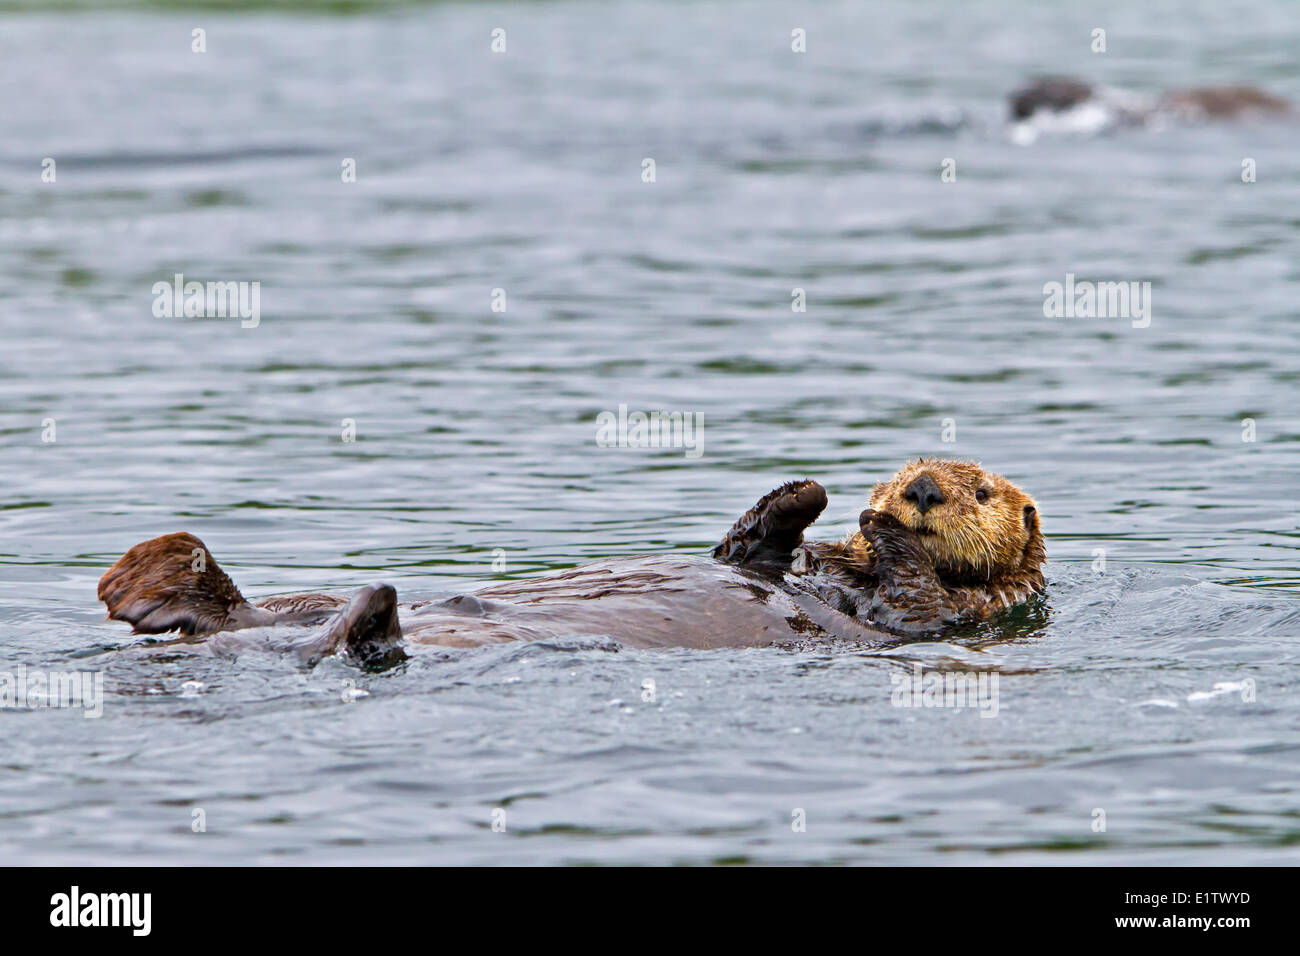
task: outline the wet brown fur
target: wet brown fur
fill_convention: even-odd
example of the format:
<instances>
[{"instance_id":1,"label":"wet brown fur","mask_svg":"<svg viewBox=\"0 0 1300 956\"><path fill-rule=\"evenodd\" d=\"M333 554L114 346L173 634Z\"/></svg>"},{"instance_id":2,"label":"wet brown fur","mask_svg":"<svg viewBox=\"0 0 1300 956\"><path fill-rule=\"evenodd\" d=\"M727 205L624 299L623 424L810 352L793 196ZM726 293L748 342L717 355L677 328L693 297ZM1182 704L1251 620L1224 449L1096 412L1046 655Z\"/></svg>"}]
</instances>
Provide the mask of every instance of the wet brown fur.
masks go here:
<instances>
[{"instance_id":1,"label":"wet brown fur","mask_svg":"<svg viewBox=\"0 0 1300 956\"><path fill-rule=\"evenodd\" d=\"M1275 114L1291 112L1291 106L1288 101L1262 90L1247 86L1195 88L1172 92L1161 98L1157 108L1171 111L1190 119L1235 119L1252 114Z\"/></svg>"}]
</instances>

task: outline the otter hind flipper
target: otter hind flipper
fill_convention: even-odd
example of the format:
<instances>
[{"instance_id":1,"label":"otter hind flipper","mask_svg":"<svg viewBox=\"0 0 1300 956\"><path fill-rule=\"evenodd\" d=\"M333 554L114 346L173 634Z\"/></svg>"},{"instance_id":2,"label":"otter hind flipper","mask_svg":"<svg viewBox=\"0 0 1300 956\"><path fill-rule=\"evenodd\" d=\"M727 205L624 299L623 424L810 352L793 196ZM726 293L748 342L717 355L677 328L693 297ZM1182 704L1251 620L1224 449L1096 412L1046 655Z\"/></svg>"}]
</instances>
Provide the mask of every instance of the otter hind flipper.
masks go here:
<instances>
[{"instance_id":1,"label":"otter hind flipper","mask_svg":"<svg viewBox=\"0 0 1300 956\"><path fill-rule=\"evenodd\" d=\"M402 633L398 616L397 593L390 584L376 584L361 588L327 624L293 646L304 663L314 664L327 654L342 653L364 668L371 670L384 669L406 660L407 656L402 646Z\"/></svg>"},{"instance_id":2,"label":"otter hind flipper","mask_svg":"<svg viewBox=\"0 0 1300 956\"><path fill-rule=\"evenodd\" d=\"M793 552L802 542L803 531L816 520L828 503L825 489L817 481L805 480L788 482L768 493L740 518L713 551L713 557L728 563L783 568L790 564Z\"/></svg>"},{"instance_id":3,"label":"otter hind flipper","mask_svg":"<svg viewBox=\"0 0 1300 956\"><path fill-rule=\"evenodd\" d=\"M97 595L107 606L109 618L129 622L136 633L156 634L175 630L185 635L202 634L263 623L274 618L271 614L252 607L217 563L201 540L184 532L161 536L133 546L100 578Z\"/></svg>"}]
</instances>

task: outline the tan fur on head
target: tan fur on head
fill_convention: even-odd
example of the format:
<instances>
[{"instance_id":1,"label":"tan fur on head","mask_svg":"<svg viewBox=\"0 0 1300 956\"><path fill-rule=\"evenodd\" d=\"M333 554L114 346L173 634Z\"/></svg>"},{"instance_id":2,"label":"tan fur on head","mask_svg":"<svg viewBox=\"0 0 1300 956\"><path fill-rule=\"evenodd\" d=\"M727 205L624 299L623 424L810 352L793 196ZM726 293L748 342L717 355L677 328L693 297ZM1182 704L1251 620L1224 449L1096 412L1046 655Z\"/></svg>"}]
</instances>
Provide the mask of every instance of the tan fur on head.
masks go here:
<instances>
[{"instance_id":1,"label":"tan fur on head","mask_svg":"<svg viewBox=\"0 0 1300 956\"><path fill-rule=\"evenodd\" d=\"M876 485L871 496L871 508L891 515L916 533L940 573L949 578L986 582L1015 578L1041 581L1040 568L1046 556L1036 505L1033 499L1003 477L984 471L978 463L933 459L922 459L909 463L890 480ZM921 477L928 477L942 494L942 501L931 505L923 512L907 493Z\"/></svg>"}]
</instances>

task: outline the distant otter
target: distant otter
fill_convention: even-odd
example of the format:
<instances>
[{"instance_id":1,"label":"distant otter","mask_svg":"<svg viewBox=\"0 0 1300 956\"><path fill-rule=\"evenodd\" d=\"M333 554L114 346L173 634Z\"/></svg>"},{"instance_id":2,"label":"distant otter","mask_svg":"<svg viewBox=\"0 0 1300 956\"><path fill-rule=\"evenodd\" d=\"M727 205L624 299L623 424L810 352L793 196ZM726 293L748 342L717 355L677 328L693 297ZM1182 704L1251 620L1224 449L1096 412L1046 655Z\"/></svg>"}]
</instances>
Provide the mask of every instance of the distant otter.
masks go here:
<instances>
[{"instance_id":1,"label":"distant otter","mask_svg":"<svg viewBox=\"0 0 1300 956\"><path fill-rule=\"evenodd\" d=\"M1149 98L1105 87L1097 87L1072 77L1038 77L1009 96L1012 121L1075 132L1091 132L1116 125L1138 125L1171 120L1190 122L1243 119L1253 115L1275 115L1291 113L1292 107L1286 100L1251 86L1205 87L1171 91L1158 97Z\"/></svg>"},{"instance_id":2,"label":"distant otter","mask_svg":"<svg viewBox=\"0 0 1300 956\"><path fill-rule=\"evenodd\" d=\"M152 539L130 549L101 579L98 590L111 618L130 622L138 634L177 631L186 636L221 635L207 650L233 653L245 648L291 649L310 662L328 653L343 653L363 663L389 663L401 657L401 642L457 646L591 634L611 637L631 647L747 647L822 637L883 642L990 615L1042 591L1045 549L1033 500L1004 479L970 463L920 459L875 488L857 533L838 543L804 543L803 532L827 506L826 490L815 481L789 482L765 496L737 522L712 553L715 560L667 555L617 559L521 581L491 586L466 596L402 606L399 623L395 592L385 584L365 589L351 600L324 594L280 596L254 604L247 601L197 538L183 532Z\"/></svg>"},{"instance_id":3,"label":"distant otter","mask_svg":"<svg viewBox=\"0 0 1300 956\"><path fill-rule=\"evenodd\" d=\"M1013 92L1010 97L1011 117L1016 120L1026 120L1041 111L1060 113L1074 108L1094 98L1094 88L1083 81L1067 77L1043 77L1035 80L1025 87Z\"/></svg>"}]
</instances>

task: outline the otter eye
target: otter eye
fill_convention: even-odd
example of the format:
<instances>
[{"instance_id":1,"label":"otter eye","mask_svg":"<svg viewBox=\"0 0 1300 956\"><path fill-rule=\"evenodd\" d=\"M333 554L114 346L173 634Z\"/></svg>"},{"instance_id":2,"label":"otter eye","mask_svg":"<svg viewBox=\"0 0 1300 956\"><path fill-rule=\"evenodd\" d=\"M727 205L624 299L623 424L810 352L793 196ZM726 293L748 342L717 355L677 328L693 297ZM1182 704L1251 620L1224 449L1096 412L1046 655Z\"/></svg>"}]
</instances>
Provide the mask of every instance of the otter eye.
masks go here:
<instances>
[{"instance_id":1,"label":"otter eye","mask_svg":"<svg viewBox=\"0 0 1300 956\"><path fill-rule=\"evenodd\" d=\"M989 493L985 488L980 488L975 493L976 502L983 503L989 498Z\"/></svg>"}]
</instances>

